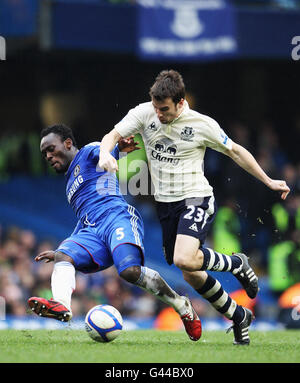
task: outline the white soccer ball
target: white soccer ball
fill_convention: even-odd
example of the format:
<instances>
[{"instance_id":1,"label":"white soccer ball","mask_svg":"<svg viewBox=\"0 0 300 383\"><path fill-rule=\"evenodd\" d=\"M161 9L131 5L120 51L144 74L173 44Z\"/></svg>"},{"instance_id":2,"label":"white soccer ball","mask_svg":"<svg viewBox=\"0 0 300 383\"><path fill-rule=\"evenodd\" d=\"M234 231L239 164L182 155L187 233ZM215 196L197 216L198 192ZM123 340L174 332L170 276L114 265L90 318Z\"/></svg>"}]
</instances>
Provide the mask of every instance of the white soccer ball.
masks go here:
<instances>
[{"instance_id":1,"label":"white soccer ball","mask_svg":"<svg viewBox=\"0 0 300 383\"><path fill-rule=\"evenodd\" d=\"M85 318L85 328L89 336L94 340L100 342L109 342L113 340L119 336L122 330L123 324L123 320L121 315L119 311L114 307L106 304L101 304L103 305L98 305L89 310Z\"/></svg>"}]
</instances>

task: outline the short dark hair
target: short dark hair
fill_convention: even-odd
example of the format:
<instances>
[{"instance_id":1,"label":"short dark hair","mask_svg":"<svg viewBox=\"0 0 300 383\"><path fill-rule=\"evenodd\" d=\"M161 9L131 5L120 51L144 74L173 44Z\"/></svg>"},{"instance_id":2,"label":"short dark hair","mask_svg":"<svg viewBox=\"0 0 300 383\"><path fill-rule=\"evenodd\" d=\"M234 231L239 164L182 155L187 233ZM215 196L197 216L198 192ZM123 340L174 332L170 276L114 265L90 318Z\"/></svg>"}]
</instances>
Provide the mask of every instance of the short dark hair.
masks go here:
<instances>
[{"instance_id":1,"label":"short dark hair","mask_svg":"<svg viewBox=\"0 0 300 383\"><path fill-rule=\"evenodd\" d=\"M162 101L167 98L170 97L176 105L182 98L185 98L185 85L182 77L180 73L174 70L162 70L156 78L154 83L150 89L149 95L158 101Z\"/></svg>"},{"instance_id":2,"label":"short dark hair","mask_svg":"<svg viewBox=\"0 0 300 383\"><path fill-rule=\"evenodd\" d=\"M60 136L62 141L64 141L68 138L70 138L72 141L74 146L77 148L77 144L75 139L73 133L72 129L64 124L56 124L42 129L40 136L41 139L51 133L52 133L56 134Z\"/></svg>"}]
</instances>

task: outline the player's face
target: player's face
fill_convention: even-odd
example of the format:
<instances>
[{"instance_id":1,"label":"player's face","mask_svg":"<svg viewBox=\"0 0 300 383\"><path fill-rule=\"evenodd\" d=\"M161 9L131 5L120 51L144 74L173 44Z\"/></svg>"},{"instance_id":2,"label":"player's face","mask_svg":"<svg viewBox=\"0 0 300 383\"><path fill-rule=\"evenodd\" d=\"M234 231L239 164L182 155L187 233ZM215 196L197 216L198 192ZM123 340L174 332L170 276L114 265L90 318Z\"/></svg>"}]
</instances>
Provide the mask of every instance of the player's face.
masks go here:
<instances>
[{"instance_id":1,"label":"player's face","mask_svg":"<svg viewBox=\"0 0 300 383\"><path fill-rule=\"evenodd\" d=\"M65 173L67 170L72 160L70 150L72 146L72 140L68 139L64 141L62 141L60 136L53 133L51 133L41 139L40 148L42 154L49 163L55 170L58 173Z\"/></svg>"},{"instance_id":2,"label":"player's face","mask_svg":"<svg viewBox=\"0 0 300 383\"><path fill-rule=\"evenodd\" d=\"M153 98L152 99L152 103L159 120L162 124L166 124L169 123L179 116L181 112L183 107L184 101L182 98L179 103L175 104L173 100L169 97L162 101L158 101Z\"/></svg>"}]
</instances>

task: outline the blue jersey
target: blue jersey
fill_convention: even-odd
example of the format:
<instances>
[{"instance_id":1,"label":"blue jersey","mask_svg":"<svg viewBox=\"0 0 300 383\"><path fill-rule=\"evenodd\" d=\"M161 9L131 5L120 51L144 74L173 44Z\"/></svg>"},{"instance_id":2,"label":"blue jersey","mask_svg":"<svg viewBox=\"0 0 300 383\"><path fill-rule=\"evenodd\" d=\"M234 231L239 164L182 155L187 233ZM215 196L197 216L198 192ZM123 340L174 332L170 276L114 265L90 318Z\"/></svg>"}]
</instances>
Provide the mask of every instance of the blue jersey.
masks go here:
<instances>
[{"instance_id":1,"label":"blue jersey","mask_svg":"<svg viewBox=\"0 0 300 383\"><path fill-rule=\"evenodd\" d=\"M126 202L120 191L116 174L104 171L98 167L100 148L100 142L94 142L83 147L75 156L66 174L67 180L66 192L68 200L78 219L76 227L72 234L60 244L57 250L71 257L77 270L87 273L105 269L114 263L119 273L128 267L143 264L143 240L144 232L142 219L138 211ZM124 251L118 246L127 244L136 246L128 252ZM115 159L119 159L119 150L117 145L111 153ZM135 251L137 246L139 250Z\"/></svg>"},{"instance_id":2,"label":"blue jersey","mask_svg":"<svg viewBox=\"0 0 300 383\"><path fill-rule=\"evenodd\" d=\"M93 142L81 148L72 161L66 174L67 181L66 190L67 198L78 219L83 224L92 224L105 216L106 214L116 212L123 206L127 208L128 205L121 193L120 193L118 180L115 173L110 173L100 169L98 164L100 149L100 142ZM119 157L119 150L117 145L111 153L118 161Z\"/></svg>"}]
</instances>

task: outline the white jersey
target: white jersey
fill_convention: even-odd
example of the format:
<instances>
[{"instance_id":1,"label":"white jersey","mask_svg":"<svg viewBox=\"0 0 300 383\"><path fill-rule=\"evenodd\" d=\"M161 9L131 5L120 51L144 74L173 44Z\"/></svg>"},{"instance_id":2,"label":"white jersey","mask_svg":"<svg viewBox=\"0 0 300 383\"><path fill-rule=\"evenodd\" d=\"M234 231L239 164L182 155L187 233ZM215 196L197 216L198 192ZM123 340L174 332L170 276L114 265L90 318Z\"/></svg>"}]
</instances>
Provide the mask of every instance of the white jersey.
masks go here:
<instances>
[{"instance_id":1,"label":"white jersey","mask_svg":"<svg viewBox=\"0 0 300 383\"><path fill-rule=\"evenodd\" d=\"M158 118L151 102L143 103L130 110L126 116L115 127L116 131L123 137L140 133L144 142L151 176L155 191L154 198L160 202L174 202L187 198L213 196L213 189L209 184L204 174L203 163L206 147L222 152L232 148L232 142L216 121L211 118L190 109L188 104L185 100L184 108L181 114L169 124L162 124Z\"/></svg>"}]
</instances>

